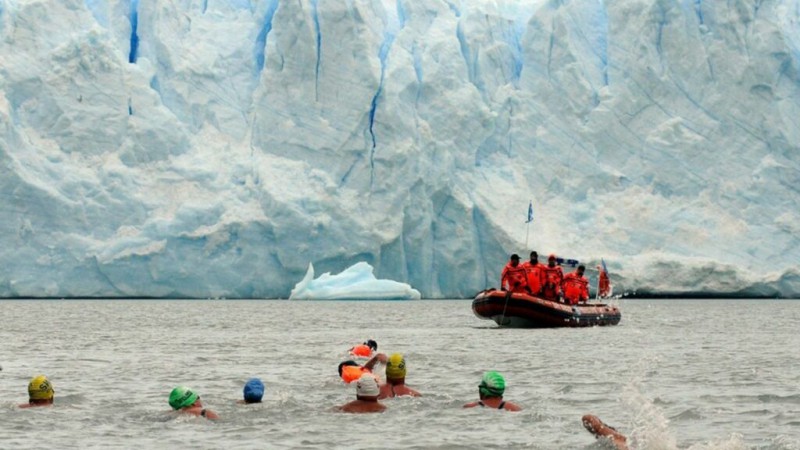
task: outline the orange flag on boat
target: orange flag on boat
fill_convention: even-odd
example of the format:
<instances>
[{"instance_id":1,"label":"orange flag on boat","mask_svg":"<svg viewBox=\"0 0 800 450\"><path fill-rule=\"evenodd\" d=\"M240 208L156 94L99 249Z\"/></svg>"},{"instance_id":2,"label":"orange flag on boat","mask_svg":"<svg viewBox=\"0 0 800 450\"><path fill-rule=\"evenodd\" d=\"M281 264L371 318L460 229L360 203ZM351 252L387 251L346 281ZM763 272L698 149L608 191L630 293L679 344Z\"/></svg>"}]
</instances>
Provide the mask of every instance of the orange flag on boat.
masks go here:
<instances>
[{"instance_id":1,"label":"orange flag on boat","mask_svg":"<svg viewBox=\"0 0 800 450\"><path fill-rule=\"evenodd\" d=\"M608 271L605 262L601 257L602 266L597 266L599 272L598 285L598 296L601 298L609 298L612 294L612 288L608 274Z\"/></svg>"}]
</instances>

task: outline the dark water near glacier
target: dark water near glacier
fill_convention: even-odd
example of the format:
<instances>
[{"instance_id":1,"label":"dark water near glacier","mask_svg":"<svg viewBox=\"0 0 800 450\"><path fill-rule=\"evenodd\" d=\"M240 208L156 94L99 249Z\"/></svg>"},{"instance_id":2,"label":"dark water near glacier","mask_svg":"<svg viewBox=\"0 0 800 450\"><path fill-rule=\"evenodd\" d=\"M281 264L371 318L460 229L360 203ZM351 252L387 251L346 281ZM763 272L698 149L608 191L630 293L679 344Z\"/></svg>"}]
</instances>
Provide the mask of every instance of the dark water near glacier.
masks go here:
<instances>
[{"instance_id":1,"label":"dark water near glacier","mask_svg":"<svg viewBox=\"0 0 800 450\"><path fill-rule=\"evenodd\" d=\"M620 300L623 319L617 327L544 330L501 329L472 315L469 301L351 302L229 301L0 301L0 448L279 448L438 449L485 448L605 449L581 428L580 416L591 411L631 436L636 449L800 449L800 301L738 300ZM346 415L330 409L354 398L354 389L339 382L335 369L350 346L369 338L377 340L380 352L404 352L408 366L407 383L425 396L387 400L384 414ZM525 408L520 414L460 407L477 398L477 385L484 370L499 370L507 379L506 397ZM199 418L176 417L166 404L169 391L180 383L190 386L223 418L215 423ZM15 406L27 400L26 383L37 373L46 373L56 388L56 407L21 410ZM244 382L255 375L266 382L265 402L256 406L236 405Z\"/></svg>"}]
</instances>

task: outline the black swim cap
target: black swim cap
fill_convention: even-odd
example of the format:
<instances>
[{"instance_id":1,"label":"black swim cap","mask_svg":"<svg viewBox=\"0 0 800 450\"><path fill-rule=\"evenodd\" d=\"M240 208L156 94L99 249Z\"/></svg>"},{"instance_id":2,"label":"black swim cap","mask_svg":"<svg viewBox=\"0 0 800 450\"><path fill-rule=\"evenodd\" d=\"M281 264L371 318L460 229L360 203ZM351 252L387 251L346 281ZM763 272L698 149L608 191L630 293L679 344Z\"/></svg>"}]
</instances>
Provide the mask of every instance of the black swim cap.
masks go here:
<instances>
[{"instance_id":1,"label":"black swim cap","mask_svg":"<svg viewBox=\"0 0 800 450\"><path fill-rule=\"evenodd\" d=\"M366 345L372 349L374 351L376 351L378 347L377 342L374 340L370 339L365 342L364 345Z\"/></svg>"}]
</instances>

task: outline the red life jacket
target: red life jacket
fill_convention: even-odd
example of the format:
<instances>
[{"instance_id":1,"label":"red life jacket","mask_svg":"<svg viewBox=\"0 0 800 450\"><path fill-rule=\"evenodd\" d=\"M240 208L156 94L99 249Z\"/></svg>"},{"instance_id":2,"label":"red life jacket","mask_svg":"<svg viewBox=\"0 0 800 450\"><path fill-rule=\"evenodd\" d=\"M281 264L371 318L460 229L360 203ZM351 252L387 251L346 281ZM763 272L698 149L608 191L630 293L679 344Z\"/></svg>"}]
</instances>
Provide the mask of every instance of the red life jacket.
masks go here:
<instances>
[{"instance_id":1,"label":"red life jacket","mask_svg":"<svg viewBox=\"0 0 800 450\"><path fill-rule=\"evenodd\" d=\"M542 295L546 298L553 300L557 298L561 290L561 283L563 279L563 272L561 266L556 266L552 267L548 266L544 266L543 269L545 281L542 290Z\"/></svg>"},{"instance_id":2,"label":"red life jacket","mask_svg":"<svg viewBox=\"0 0 800 450\"><path fill-rule=\"evenodd\" d=\"M526 270L527 282L532 294L536 295L540 292L545 281L544 268L545 266L538 262L533 264L529 261L527 261L521 265Z\"/></svg>"}]
</instances>

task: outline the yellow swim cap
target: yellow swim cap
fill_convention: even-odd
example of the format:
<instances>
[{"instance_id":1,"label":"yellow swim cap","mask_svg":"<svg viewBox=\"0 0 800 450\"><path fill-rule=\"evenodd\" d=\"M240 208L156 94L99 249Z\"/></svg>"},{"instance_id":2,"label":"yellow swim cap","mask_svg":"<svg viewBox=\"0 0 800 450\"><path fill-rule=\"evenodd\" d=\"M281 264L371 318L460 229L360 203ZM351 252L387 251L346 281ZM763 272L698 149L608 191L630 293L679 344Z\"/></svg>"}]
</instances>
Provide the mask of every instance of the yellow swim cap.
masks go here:
<instances>
[{"instance_id":1,"label":"yellow swim cap","mask_svg":"<svg viewBox=\"0 0 800 450\"><path fill-rule=\"evenodd\" d=\"M400 379L405 378L406 374L406 364L403 355L399 353L393 353L388 359L386 366L386 375L387 379Z\"/></svg>"},{"instance_id":2,"label":"yellow swim cap","mask_svg":"<svg viewBox=\"0 0 800 450\"><path fill-rule=\"evenodd\" d=\"M51 400L54 396L54 390L49 380L43 375L38 375L30 381L28 386L29 398L35 400Z\"/></svg>"}]
</instances>

